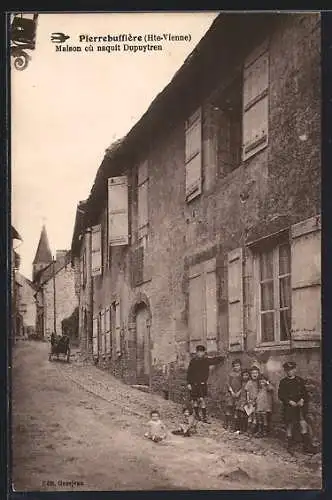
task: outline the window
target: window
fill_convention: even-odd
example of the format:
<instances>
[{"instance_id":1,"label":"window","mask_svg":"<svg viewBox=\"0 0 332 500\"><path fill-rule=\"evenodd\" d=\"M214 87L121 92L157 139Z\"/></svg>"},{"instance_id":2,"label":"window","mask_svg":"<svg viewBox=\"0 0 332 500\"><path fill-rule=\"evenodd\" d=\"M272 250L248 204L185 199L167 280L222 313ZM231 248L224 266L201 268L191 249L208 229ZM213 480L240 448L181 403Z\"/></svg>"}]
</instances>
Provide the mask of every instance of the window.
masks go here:
<instances>
[{"instance_id":1,"label":"window","mask_svg":"<svg viewBox=\"0 0 332 500\"><path fill-rule=\"evenodd\" d=\"M200 343L205 345L208 351L217 351L217 308L216 285L216 274L215 259L202 263L191 267L189 271L189 330L190 350L194 350L195 346Z\"/></svg>"},{"instance_id":2,"label":"window","mask_svg":"<svg viewBox=\"0 0 332 500\"><path fill-rule=\"evenodd\" d=\"M254 50L245 61L244 69L243 94L243 160L245 160L265 147L268 141L268 110L269 68L269 60L268 43L265 42Z\"/></svg>"},{"instance_id":3,"label":"window","mask_svg":"<svg viewBox=\"0 0 332 500\"><path fill-rule=\"evenodd\" d=\"M149 226L148 211L148 162L146 161L139 165L138 170L137 199L137 230L137 244L132 253L132 275L133 287L138 286L143 283L146 277L146 267L145 263L146 257L146 252L148 241L148 224Z\"/></svg>"},{"instance_id":4,"label":"window","mask_svg":"<svg viewBox=\"0 0 332 500\"><path fill-rule=\"evenodd\" d=\"M128 180L126 176L122 176L118 177L112 177L108 179L108 233L109 245L114 246L127 245L129 240L129 230L128 207Z\"/></svg>"},{"instance_id":5,"label":"window","mask_svg":"<svg viewBox=\"0 0 332 500\"><path fill-rule=\"evenodd\" d=\"M259 303L259 340L261 344L278 343L290 340L291 324L291 259L290 244L287 242L283 242L275 246L271 246L258 254L258 259L259 287L258 291Z\"/></svg>"},{"instance_id":6,"label":"window","mask_svg":"<svg viewBox=\"0 0 332 500\"><path fill-rule=\"evenodd\" d=\"M107 208L106 208L103 214L102 229L101 227L102 232L102 236L101 234L102 240L102 272L104 273L108 267L108 241L107 212Z\"/></svg>"},{"instance_id":7,"label":"window","mask_svg":"<svg viewBox=\"0 0 332 500\"><path fill-rule=\"evenodd\" d=\"M112 326L114 337L114 347L115 355L118 356L121 354L121 323L120 310L120 306L119 302L114 302L112 306Z\"/></svg>"},{"instance_id":8,"label":"window","mask_svg":"<svg viewBox=\"0 0 332 500\"><path fill-rule=\"evenodd\" d=\"M148 225L148 165L147 161L146 161L139 165L138 172L138 188L137 186L138 194L138 237L140 238L141 234L146 226Z\"/></svg>"},{"instance_id":9,"label":"window","mask_svg":"<svg viewBox=\"0 0 332 500\"><path fill-rule=\"evenodd\" d=\"M92 254L92 276L96 276L101 274L101 269L102 265L101 258L101 224L92 227L92 246L91 250Z\"/></svg>"},{"instance_id":10,"label":"window","mask_svg":"<svg viewBox=\"0 0 332 500\"><path fill-rule=\"evenodd\" d=\"M218 130L218 158L219 168L221 175L226 174L238 167L241 162L242 138L242 74L240 78L235 78L228 88L222 91L221 95L217 96L213 102L214 109Z\"/></svg>"},{"instance_id":11,"label":"window","mask_svg":"<svg viewBox=\"0 0 332 500\"><path fill-rule=\"evenodd\" d=\"M201 193L202 187L202 128L201 109L199 109L186 121L185 128L185 159L186 181L186 201L189 202Z\"/></svg>"}]
</instances>

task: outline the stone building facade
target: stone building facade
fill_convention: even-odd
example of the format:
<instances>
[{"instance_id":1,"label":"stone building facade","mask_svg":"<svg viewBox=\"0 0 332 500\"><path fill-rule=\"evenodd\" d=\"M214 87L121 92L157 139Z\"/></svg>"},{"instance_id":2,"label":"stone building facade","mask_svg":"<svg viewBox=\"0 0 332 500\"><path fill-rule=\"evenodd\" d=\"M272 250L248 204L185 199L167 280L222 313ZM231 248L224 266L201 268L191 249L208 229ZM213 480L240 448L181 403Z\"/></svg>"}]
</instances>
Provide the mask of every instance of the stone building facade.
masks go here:
<instances>
[{"instance_id":1,"label":"stone building facade","mask_svg":"<svg viewBox=\"0 0 332 500\"><path fill-rule=\"evenodd\" d=\"M18 311L22 318L22 334L26 337L30 336L35 334L36 322L36 305L35 294L36 290L32 282L27 278L20 273L18 271L16 274L16 281L19 286L18 299L17 303Z\"/></svg>"},{"instance_id":2,"label":"stone building facade","mask_svg":"<svg viewBox=\"0 0 332 500\"><path fill-rule=\"evenodd\" d=\"M99 364L129 383L145 385L178 401L185 399L185 374L191 354L198 343L204 343L210 355L219 351L227 356L224 364L211 370L210 384L211 408L218 412L226 373L236 356L247 366L258 364L276 386L283 375L282 363L292 358L298 362L299 374L306 379L312 396L312 420L315 433L320 429L320 341L321 337L320 198L320 125L321 121L320 84L320 14L257 14L221 14L166 88L159 94L143 117L117 146L106 153L86 204L82 233L91 229L91 251L94 357Z\"/></svg>"}]
</instances>

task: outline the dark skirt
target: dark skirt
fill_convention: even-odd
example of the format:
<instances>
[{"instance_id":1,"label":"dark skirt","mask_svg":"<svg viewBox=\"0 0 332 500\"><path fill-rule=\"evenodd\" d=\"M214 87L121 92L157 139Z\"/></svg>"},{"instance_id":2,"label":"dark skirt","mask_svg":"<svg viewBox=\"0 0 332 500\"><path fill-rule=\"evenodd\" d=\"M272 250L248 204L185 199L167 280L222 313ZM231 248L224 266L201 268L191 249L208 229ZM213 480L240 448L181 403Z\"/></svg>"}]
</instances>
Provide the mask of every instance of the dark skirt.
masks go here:
<instances>
[{"instance_id":1,"label":"dark skirt","mask_svg":"<svg viewBox=\"0 0 332 500\"><path fill-rule=\"evenodd\" d=\"M195 399L203 398L207 396L207 383L201 382L203 383L199 383L191 384L192 388L190 393L192 401L193 400L197 400Z\"/></svg>"}]
</instances>

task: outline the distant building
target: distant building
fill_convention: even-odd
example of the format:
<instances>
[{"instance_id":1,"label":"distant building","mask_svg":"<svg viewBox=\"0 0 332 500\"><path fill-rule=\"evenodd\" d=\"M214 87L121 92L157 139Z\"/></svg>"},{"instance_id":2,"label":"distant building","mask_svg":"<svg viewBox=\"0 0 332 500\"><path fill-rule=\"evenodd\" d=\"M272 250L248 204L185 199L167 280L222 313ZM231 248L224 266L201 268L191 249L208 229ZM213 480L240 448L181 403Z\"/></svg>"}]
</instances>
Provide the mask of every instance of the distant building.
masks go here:
<instances>
[{"instance_id":1,"label":"distant building","mask_svg":"<svg viewBox=\"0 0 332 500\"><path fill-rule=\"evenodd\" d=\"M34 335L36 326L36 303L35 296L36 290L33 283L27 278L18 272L16 274L16 282L19 287L17 301L17 308L22 320L21 331L22 335L26 337Z\"/></svg>"},{"instance_id":2,"label":"distant building","mask_svg":"<svg viewBox=\"0 0 332 500\"><path fill-rule=\"evenodd\" d=\"M38 276L42 270L46 268L52 261L52 254L51 252L47 234L45 225L43 225L38 245L37 249L33 263L33 270L32 277L34 282L38 280Z\"/></svg>"},{"instance_id":3,"label":"distant building","mask_svg":"<svg viewBox=\"0 0 332 500\"><path fill-rule=\"evenodd\" d=\"M69 251L65 250L56 250L56 258L53 262L45 226L43 226L35 258L33 262L33 284L36 290L35 294L36 304L36 333L39 338L43 338L49 336L53 332L60 334L62 333L62 321L70 317L79 303L75 291L75 275L74 270L71 265L71 255Z\"/></svg>"},{"instance_id":4,"label":"distant building","mask_svg":"<svg viewBox=\"0 0 332 500\"><path fill-rule=\"evenodd\" d=\"M21 330L21 318L18 309L18 303L19 291L20 287L16 280L16 274L20 266L20 257L16 250L17 245L23 240L20 235L15 228L11 225L11 336L14 343L16 336L20 334Z\"/></svg>"}]
</instances>

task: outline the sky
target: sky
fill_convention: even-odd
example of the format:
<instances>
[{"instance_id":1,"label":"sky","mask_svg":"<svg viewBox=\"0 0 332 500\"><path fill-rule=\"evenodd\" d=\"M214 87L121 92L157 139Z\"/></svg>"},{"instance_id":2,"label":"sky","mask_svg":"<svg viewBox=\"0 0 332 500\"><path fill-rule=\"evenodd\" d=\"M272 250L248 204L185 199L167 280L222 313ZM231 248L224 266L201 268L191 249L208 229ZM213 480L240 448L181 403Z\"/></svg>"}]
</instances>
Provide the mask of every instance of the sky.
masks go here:
<instances>
[{"instance_id":1,"label":"sky","mask_svg":"<svg viewBox=\"0 0 332 500\"><path fill-rule=\"evenodd\" d=\"M24 240L17 249L21 257L20 272L31 279L32 265L38 243L42 225L46 225L51 249L54 255L57 249L70 249L77 203L88 197L97 171L107 147L117 139L126 134L145 112L153 99L165 87L208 29L218 12L176 13L85 13L39 14L35 50L30 52L32 59L24 71L11 70L12 222ZM122 42L120 51L96 52L96 42L93 52L85 52L85 46L91 44L79 41L79 35L97 36L106 34L116 35L123 33L135 35L156 34L190 35L191 41L161 41L163 51L136 52L124 51ZM71 36L63 45L81 45L82 52L57 52L50 38L55 31ZM104 42L105 46L116 43ZM128 42L132 44L145 42Z\"/></svg>"}]
</instances>

